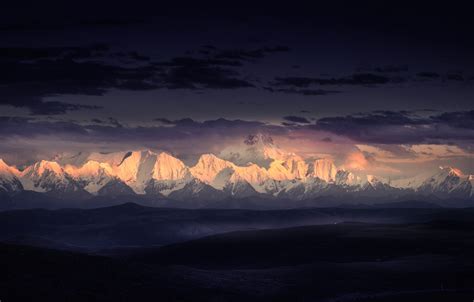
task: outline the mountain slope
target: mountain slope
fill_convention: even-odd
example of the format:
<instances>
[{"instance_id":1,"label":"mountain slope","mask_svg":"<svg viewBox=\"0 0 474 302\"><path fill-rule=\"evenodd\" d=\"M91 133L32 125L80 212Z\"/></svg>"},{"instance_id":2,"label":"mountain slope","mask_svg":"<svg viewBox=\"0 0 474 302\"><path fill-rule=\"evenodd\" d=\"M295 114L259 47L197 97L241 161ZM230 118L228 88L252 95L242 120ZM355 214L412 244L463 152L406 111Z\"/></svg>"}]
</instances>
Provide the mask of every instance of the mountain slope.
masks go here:
<instances>
[{"instance_id":1,"label":"mountain slope","mask_svg":"<svg viewBox=\"0 0 474 302\"><path fill-rule=\"evenodd\" d=\"M467 197L472 196L472 175L463 175L461 171L457 169L450 167L440 167L440 171L436 174L432 176L427 179L417 188L417 192L428 195L432 194L439 197Z\"/></svg>"},{"instance_id":2,"label":"mountain slope","mask_svg":"<svg viewBox=\"0 0 474 302\"><path fill-rule=\"evenodd\" d=\"M68 174L87 191L90 193L95 194L102 188L106 185L111 181L115 179L114 173L112 169L109 164L90 160L85 164L81 167L77 168L70 165L66 166L64 170Z\"/></svg>"},{"instance_id":3,"label":"mountain slope","mask_svg":"<svg viewBox=\"0 0 474 302\"><path fill-rule=\"evenodd\" d=\"M68 174L64 170L57 162L43 160L28 167L23 171L21 172L20 177L22 183L25 190L29 190L39 192L45 192L58 195L67 195L86 196L87 192Z\"/></svg>"},{"instance_id":4,"label":"mountain slope","mask_svg":"<svg viewBox=\"0 0 474 302\"><path fill-rule=\"evenodd\" d=\"M59 162L43 160L28 167L21 172L0 160L0 191L9 194L26 190L50 194L62 198L74 195L87 197L89 194L101 196L147 195L152 198L182 200L209 200L247 198L252 197L270 199L312 200L323 197L338 198L379 198L398 202L400 198L420 196L425 199L474 199L474 175L465 175L458 169L451 167L443 167L435 173L412 178L390 181L378 176L366 174L359 170L353 171L337 167L332 158L304 158L291 152L287 152L275 145L270 137L263 135L250 135L243 143L223 149L220 157L213 154L202 154L194 166L189 167L181 160L168 153L145 150L105 153L81 153L71 156L57 156Z\"/></svg>"},{"instance_id":5,"label":"mountain slope","mask_svg":"<svg viewBox=\"0 0 474 302\"><path fill-rule=\"evenodd\" d=\"M10 193L18 192L23 190L23 186L17 176L18 174L19 176L19 171L14 168L7 165L3 160L4 159L0 159L0 192L11 194Z\"/></svg>"}]
</instances>

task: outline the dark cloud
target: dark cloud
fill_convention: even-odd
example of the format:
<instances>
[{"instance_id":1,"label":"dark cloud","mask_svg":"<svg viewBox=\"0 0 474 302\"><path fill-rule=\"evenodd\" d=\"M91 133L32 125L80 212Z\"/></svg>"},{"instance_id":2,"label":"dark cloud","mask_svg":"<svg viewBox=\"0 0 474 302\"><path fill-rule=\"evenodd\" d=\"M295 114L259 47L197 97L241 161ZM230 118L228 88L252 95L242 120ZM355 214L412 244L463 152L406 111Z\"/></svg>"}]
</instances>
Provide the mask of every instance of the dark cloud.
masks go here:
<instances>
[{"instance_id":1,"label":"dark cloud","mask_svg":"<svg viewBox=\"0 0 474 302\"><path fill-rule=\"evenodd\" d=\"M321 141L326 142L332 142L332 139L329 137L323 137L325 138L321 139Z\"/></svg>"},{"instance_id":2,"label":"dark cloud","mask_svg":"<svg viewBox=\"0 0 474 302\"><path fill-rule=\"evenodd\" d=\"M151 89L157 87L152 81L154 70L151 66L144 66L126 67L111 63L106 63L105 59L110 58L109 48L101 43L87 47L71 47L31 48L0 48L0 105L10 105L16 107L28 108L32 114L62 114L68 111L83 109L98 109L98 106L65 103L58 101L44 101L44 97L52 97L64 94L93 95L102 95L109 89L114 88L132 90ZM104 59L101 63L100 59Z\"/></svg>"},{"instance_id":3,"label":"dark cloud","mask_svg":"<svg viewBox=\"0 0 474 302\"><path fill-rule=\"evenodd\" d=\"M216 50L217 48L216 46L207 44L205 45L203 45L202 48L213 50Z\"/></svg>"},{"instance_id":4,"label":"dark cloud","mask_svg":"<svg viewBox=\"0 0 474 302\"><path fill-rule=\"evenodd\" d=\"M242 62L239 60L220 59L216 58L210 58L182 57L175 57L168 61L160 62L155 63L156 66L165 67L172 67L193 66L197 66L201 67L206 66L243 66Z\"/></svg>"},{"instance_id":5,"label":"dark cloud","mask_svg":"<svg viewBox=\"0 0 474 302\"><path fill-rule=\"evenodd\" d=\"M253 84L241 78L239 73L235 70L228 67L233 66L241 66L241 62L221 59L210 58L204 59L189 57L178 57L168 61L154 64L162 68L159 74L159 80L160 84L169 89L202 89L206 88L217 89L231 89L247 87L253 87Z\"/></svg>"},{"instance_id":6,"label":"dark cloud","mask_svg":"<svg viewBox=\"0 0 474 302\"><path fill-rule=\"evenodd\" d=\"M263 87L263 89L272 92L276 92L288 94L298 94L308 96L322 96L330 94L340 93L340 91L333 90L317 89L305 89L285 88L281 88Z\"/></svg>"},{"instance_id":7,"label":"dark cloud","mask_svg":"<svg viewBox=\"0 0 474 302\"><path fill-rule=\"evenodd\" d=\"M417 76L423 78L430 78L428 79L438 78L440 77L439 73L433 72L421 72L417 73Z\"/></svg>"},{"instance_id":8,"label":"dark cloud","mask_svg":"<svg viewBox=\"0 0 474 302\"><path fill-rule=\"evenodd\" d=\"M110 117L109 118L109 123L114 126L118 128L122 128L124 127L117 119Z\"/></svg>"},{"instance_id":9,"label":"dark cloud","mask_svg":"<svg viewBox=\"0 0 474 302\"><path fill-rule=\"evenodd\" d=\"M420 72L415 75L407 74L408 68L404 66L397 66L387 65L387 66L372 68L358 68L359 72L349 76L333 77L276 77L273 82L269 83L272 87L266 87L265 89L276 92L301 94L304 95L326 95L332 93L336 93L341 91L332 91L317 89L320 86L358 86L375 87L390 84L396 84L419 80L429 81L441 78L445 81L464 81L465 77L459 73L451 73L441 77L440 73L432 72ZM394 75L394 74L404 73L401 75Z\"/></svg>"},{"instance_id":10,"label":"dark cloud","mask_svg":"<svg viewBox=\"0 0 474 302\"><path fill-rule=\"evenodd\" d=\"M201 121L196 121L190 118L186 118L174 120L170 120L165 118L156 118L154 120L166 125L172 125L176 127L183 128L222 128L220 127L227 128L233 128L238 127L243 125L248 126L256 126L254 127L264 126L265 124L260 122L254 121L232 120L221 118L213 120L208 120L200 122Z\"/></svg>"},{"instance_id":11,"label":"dark cloud","mask_svg":"<svg viewBox=\"0 0 474 302\"><path fill-rule=\"evenodd\" d=\"M197 57L189 56L172 58L171 60L154 63L154 65L161 69L158 75L159 83L163 86L169 89L231 89L251 87L256 86L248 80L242 77L239 70L235 67L240 67L249 62L254 62L276 52L284 52L289 51L288 47L281 46L271 47L265 47L251 50L241 49L218 49L214 46L210 45L205 45L198 53L203 56Z\"/></svg>"},{"instance_id":12,"label":"dark cloud","mask_svg":"<svg viewBox=\"0 0 474 302\"><path fill-rule=\"evenodd\" d=\"M25 150L26 146L33 146L44 154L63 151L100 150L114 151L128 149L150 148L166 150L178 154L199 154L209 152L217 152L231 142L240 141L249 134L262 133L280 137L312 137L328 144L334 141L328 133L348 138L355 143L365 143L387 145L410 144L453 144L467 150L472 149L474 142L474 112L451 112L430 116L420 116L416 112L398 111L378 111L345 116L320 118L314 125L300 117L285 117L287 121L278 126L255 121L219 119L199 121L188 118L173 120L157 117L155 126L129 126L113 118L105 119L94 119L87 123L57 119L47 119L16 117L0 117L0 140L7 143L0 145L0 155L8 153L14 143L19 150ZM28 158L26 153L23 157Z\"/></svg>"},{"instance_id":13,"label":"dark cloud","mask_svg":"<svg viewBox=\"0 0 474 302\"><path fill-rule=\"evenodd\" d=\"M457 112L448 112L437 115L431 117L432 120L436 122L447 124L453 127L460 128L470 129L474 129L474 110L469 111Z\"/></svg>"},{"instance_id":14,"label":"dark cloud","mask_svg":"<svg viewBox=\"0 0 474 302\"><path fill-rule=\"evenodd\" d=\"M133 52L129 52L129 56L133 59L139 61L150 61L150 57L142 55L135 51L131 51Z\"/></svg>"},{"instance_id":15,"label":"dark cloud","mask_svg":"<svg viewBox=\"0 0 474 302\"><path fill-rule=\"evenodd\" d=\"M168 125L174 125L174 121L170 120L166 118L155 118L154 121L160 122L160 123Z\"/></svg>"},{"instance_id":16,"label":"dark cloud","mask_svg":"<svg viewBox=\"0 0 474 302\"><path fill-rule=\"evenodd\" d=\"M221 118L213 120L198 121L188 118L173 120L162 118L155 119L157 126L128 126L113 118L90 120L94 123L82 123L70 121L12 117L0 117L0 139L19 138L52 137L56 140L65 141L73 141L77 143L91 143L100 146L115 142L125 146L149 146L157 144L164 147L175 142L182 144L189 141L198 142L205 149L206 140L212 140L216 143L220 140L246 136L250 133L264 132L273 135L287 135L292 131L303 131L308 135L308 131L323 131L350 138L356 142L379 144L418 144L422 143L443 144L455 144L459 146L472 145L474 136L474 111L458 112L449 112L433 115L421 115L417 112L405 111L376 111L351 115L321 118L312 125L307 118L296 116L286 116L281 126L271 125L256 121L230 120ZM319 139L325 142L332 142L331 137L326 135Z\"/></svg>"},{"instance_id":17,"label":"dark cloud","mask_svg":"<svg viewBox=\"0 0 474 302\"><path fill-rule=\"evenodd\" d=\"M447 74L446 77L447 80L456 81L464 81L464 78L462 74L457 74L453 73L451 74Z\"/></svg>"},{"instance_id":18,"label":"dark cloud","mask_svg":"<svg viewBox=\"0 0 474 302\"><path fill-rule=\"evenodd\" d=\"M121 27L145 23L145 19L135 18L113 17L115 18L96 18L68 20L51 18L39 20L25 20L22 22L5 22L4 24L0 24L0 31L8 32L23 31L32 31L45 30L45 31L70 29L79 28L86 29L90 28L113 27Z\"/></svg>"},{"instance_id":19,"label":"dark cloud","mask_svg":"<svg viewBox=\"0 0 474 302\"><path fill-rule=\"evenodd\" d=\"M421 116L413 112L405 111L374 111L374 112L343 116L322 118L318 120L314 126L310 126L314 129L327 131L339 135L346 136L358 142L390 144L432 143L436 144L441 143L449 143L453 141L462 141L473 143L474 135L474 111L458 112L449 112L427 117Z\"/></svg>"},{"instance_id":20,"label":"dark cloud","mask_svg":"<svg viewBox=\"0 0 474 302\"><path fill-rule=\"evenodd\" d=\"M323 78L301 77L277 77L272 85L277 86L291 86L303 88L312 85L361 85L365 86L370 85L386 84L395 81L392 78L381 75L369 73L357 73L347 77L333 78Z\"/></svg>"},{"instance_id":21,"label":"dark cloud","mask_svg":"<svg viewBox=\"0 0 474 302\"><path fill-rule=\"evenodd\" d=\"M183 126L187 127L191 127L200 125L202 124L190 118L186 118L174 120L170 120L165 118L156 118L155 121L157 121L163 124L183 127Z\"/></svg>"},{"instance_id":22,"label":"dark cloud","mask_svg":"<svg viewBox=\"0 0 474 302\"><path fill-rule=\"evenodd\" d=\"M230 89L254 87L253 83L242 77L236 67L241 67L246 61L259 59L276 52L288 51L288 48L282 46L261 48L253 50L218 50L213 47L205 47L213 53L204 57L175 57L168 61L150 63L150 58L137 52L112 52L108 46L103 44L95 44L87 47L8 48L0 48L0 104L26 108L33 114L62 114L68 111L83 109L96 109L100 107L80 104L73 104L56 101L45 101L44 98L67 94L84 95L102 95L112 88L124 90L179 89ZM130 61L121 61L125 57Z\"/></svg>"},{"instance_id":23,"label":"dark cloud","mask_svg":"<svg viewBox=\"0 0 474 302\"><path fill-rule=\"evenodd\" d=\"M12 60L29 61L44 59L86 59L103 57L111 55L109 46L102 43L98 43L85 47L50 47L36 48L14 47L8 47L0 48L0 61L4 62Z\"/></svg>"},{"instance_id":24,"label":"dark cloud","mask_svg":"<svg viewBox=\"0 0 474 302\"><path fill-rule=\"evenodd\" d=\"M171 89L230 89L250 87L255 87L252 83L242 78L238 72L229 68L224 68L213 63L209 63L187 60L180 63L162 70L158 75L158 83L164 87Z\"/></svg>"},{"instance_id":25,"label":"dark cloud","mask_svg":"<svg viewBox=\"0 0 474 302\"><path fill-rule=\"evenodd\" d=\"M387 73L400 73L409 71L408 66L404 65L384 65L386 66L372 67L361 67L356 70L359 72L368 72Z\"/></svg>"},{"instance_id":26,"label":"dark cloud","mask_svg":"<svg viewBox=\"0 0 474 302\"><path fill-rule=\"evenodd\" d=\"M284 119L291 122L296 123L305 124L309 124L310 122L307 118L298 116L286 116L282 118Z\"/></svg>"},{"instance_id":27,"label":"dark cloud","mask_svg":"<svg viewBox=\"0 0 474 302\"><path fill-rule=\"evenodd\" d=\"M7 138L16 137L31 138L41 136L55 136L57 133L63 136L68 136L72 139L79 136L87 136L88 134L87 128L77 123L66 121L41 121L33 118L13 117L4 116L0 118L0 136L5 139Z\"/></svg>"},{"instance_id":28,"label":"dark cloud","mask_svg":"<svg viewBox=\"0 0 474 302\"><path fill-rule=\"evenodd\" d=\"M144 19L136 18L126 18L123 17L119 18L99 18L79 21L77 25L91 26L104 27L117 26L121 27L122 26L127 26L146 23Z\"/></svg>"},{"instance_id":29,"label":"dark cloud","mask_svg":"<svg viewBox=\"0 0 474 302\"><path fill-rule=\"evenodd\" d=\"M171 121L167 125L145 126L132 126L123 125L116 120L111 119L93 123L80 123L73 121L47 120L13 117L0 117L0 139L7 144L0 144L0 155L11 154L12 147L22 151L35 149L35 153L53 155L59 152L100 151L117 151L127 149L135 149L148 148L168 151L173 153L186 155L220 151L225 146L231 142L240 141L250 134L263 132L272 135L282 135L288 132L287 128L275 126L253 121L219 119L199 122L188 118L179 120ZM24 161L31 158L31 154L24 153L19 161Z\"/></svg>"},{"instance_id":30,"label":"dark cloud","mask_svg":"<svg viewBox=\"0 0 474 302\"><path fill-rule=\"evenodd\" d=\"M227 130L230 136L233 133L242 133L246 134L256 132L261 128L271 129L273 127L257 121L231 120L221 118L213 120L197 121L187 118L177 120L155 119L168 125L167 127L162 125L143 127L142 126L134 127L126 126L122 124L115 118L108 118L107 120L95 119L91 120L96 124L85 124L73 121L54 120L52 119L48 120L32 118L2 116L0 119L0 137L32 137L46 135L50 134L56 137L68 137L74 140L79 136L86 140L96 141L127 140L131 139L136 140L165 138L178 140L184 137L188 137L200 134L221 132L224 136Z\"/></svg>"},{"instance_id":31,"label":"dark cloud","mask_svg":"<svg viewBox=\"0 0 474 302\"><path fill-rule=\"evenodd\" d=\"M15 107L20 108L24 107L29 109L32 115L48 115L63 114L69 111L73 111L83 109L100 109L103 107L92 105L88 105L72 104L56 101L43 101L34 95L28 95L24 93L20 93L16 95L14 94L5 94L2 96L0 96L0 105L9 105ZM0 93L4 93L6 91L0 88Z\"/></svg>"},{"instance_id":32,"label":"dark cloud","mask_svg":"<svg viewBox=\"0 0 474 302\"><path fill-rule=\"evenodd\" d=\"M286 52L290 51L290 48L285 46L278 46L274 47L267 47L249 50L243 49L223 50L219 50L215 53L213 55L215 58L220 59L243 60L244 61L254 60L264 58L266 55L279 52Z\"/></svg>"}]
</instances>

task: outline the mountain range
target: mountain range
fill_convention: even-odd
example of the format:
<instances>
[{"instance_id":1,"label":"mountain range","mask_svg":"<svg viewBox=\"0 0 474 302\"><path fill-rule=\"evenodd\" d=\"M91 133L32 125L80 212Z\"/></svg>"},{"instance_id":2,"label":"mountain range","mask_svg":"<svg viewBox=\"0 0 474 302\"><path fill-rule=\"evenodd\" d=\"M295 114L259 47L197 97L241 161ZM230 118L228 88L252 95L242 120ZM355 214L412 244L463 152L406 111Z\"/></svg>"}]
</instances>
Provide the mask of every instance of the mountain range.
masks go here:
<instances>
[{"instance_id":1,"label":"mountain range","mask_svg":"<svg viewBox=\"0 0 474 302\"><path fill-rule=\"evenodd\" d=\"M465 175L458 169L451 167L440 167L438 173L393 181L372 175L366 175L339 167L329 158L305 159L298 155L281 149L275 145L270 137L263 135L251 135L242 144L224 149L220 154L202 154L194 165L188 166L181 160L166 152L154 152L146 150L106 153L81 153L71 156L58 156L51 160L42 160L20 170L0 160L0 195L13 196L21 192L33 191L57 198L78 198L85 199L96 196L112 196L141 195L178 200L220 200L256 197L268 199L305 200L328 196L333 197L384 197L390 199L416 196L431 197L438 199L458 198L474 200L474 175Z\"/></svg>"}]
</instances>

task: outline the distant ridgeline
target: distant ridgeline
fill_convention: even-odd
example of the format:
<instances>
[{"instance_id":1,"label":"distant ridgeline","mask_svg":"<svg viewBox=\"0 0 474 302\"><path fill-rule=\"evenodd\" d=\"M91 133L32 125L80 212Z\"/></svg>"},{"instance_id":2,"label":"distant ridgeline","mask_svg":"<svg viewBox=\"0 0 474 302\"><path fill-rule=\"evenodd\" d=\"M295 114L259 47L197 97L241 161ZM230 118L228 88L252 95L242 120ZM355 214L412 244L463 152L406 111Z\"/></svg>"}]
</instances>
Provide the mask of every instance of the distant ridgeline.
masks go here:
<instances>
[{"instance_id":1,"label":"distant ridgeline","mask_svg":"<svg viewBox=\"0 0 474 302\"><path fill-rule=\"evenodd\" d=\"M213 154L202 154L194 166L188 166L179 159L165 152L157 153L147 150L106 153L83 153L70 157L57 157L52 161L42 160L21 170L7 164L0 158L0 195L4 198L14 196L20 192L31 191L42 193L61 199L67 198L86 199L96 196L150 196L164 198L171 200L221 200L257 197L272 200L308 200L324 197L333 197L382 198L387 201L398 199L421 198L433 200L454 199L474 200L474 175L463 175L460 170L450 167L441 167L436 174L392 181L379 177L337 167L331 159L325 158L307 160L296 154L284 151L273 144L272 140L263 136L251 136L239 147L226 148L217 156Z\"/></svg>"}]
</instances>

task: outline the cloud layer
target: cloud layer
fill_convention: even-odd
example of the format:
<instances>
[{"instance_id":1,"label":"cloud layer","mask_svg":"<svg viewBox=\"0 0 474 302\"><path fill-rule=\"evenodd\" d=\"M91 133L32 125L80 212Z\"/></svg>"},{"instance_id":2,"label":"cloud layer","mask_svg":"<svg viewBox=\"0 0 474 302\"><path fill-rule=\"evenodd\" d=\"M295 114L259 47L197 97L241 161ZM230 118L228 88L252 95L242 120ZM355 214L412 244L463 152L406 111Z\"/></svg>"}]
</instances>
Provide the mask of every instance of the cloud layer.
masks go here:
<instances>
[{"instance_id":1,"label":"cloud layer","mask_svg":"<svg viewBox=\"0 0 474 302\"><path fill-rule=\"evenodd\" d=\"M48 158L59 152L100 151L104 152L145 148L168 151L184 159L210 152L218 154L222 149L230 144L241 142L251 134L264 133L273 137L276 143L288 150L308 158L331 157L338 161L342 166L353 167L358 164L360 169L382 173L398 173L404 170L396 166L411 163L447 164L451 160L471 160L474 153L474 111L433 114L403 111L375 111L353 115L321 118L312 123L309 118L289 115L282 118L285 122L278 125L254 121L221 119L198 121L188 118L173 120L165 118L157 118L146 125L131 126L114 118L83 121L73 121L57 119L14 117L0 117L0 139L5 143L0 146L0 155L14 162L33 161L32 154ZM414 170L416 166L405 168Z\"/></svg>"},{"instance_id":2,"label":"cloud layer","mask_svg":"<svg viewBox=\"0 0 474 302\"><path fill-rule=\"evenodd\" d=\"M62 95L86 95L101 96L111 89L130 90L171 89L230 89L255 87L254 83L244 78L237 68L249 63L254 63L268 55L290 50L284 46L258 48L250 50L242 49L218 49L212 46L203 47L197 56L175 57L165 61L152 62L149 57L134 51L124 52L112 51L107 45L97 44L85 47L6 48L0 48L0 105L7 105L28 109L32 115L53 115L81 109L100 109L99 106L68 103L60 101L44 101L48 97L56 97Z\"/></svg>"},{"instance_id":3,"label":"cloud layer","mask_svg":"<svg viewBox=\"0 0 474 302\"><path fill-rule=\"evenodd\" d=\"M471 145L474 141L474 111L453 112L449 112L428 116L421 116L414 112L406 111L374 111L374 112L343 116L327 117L319 119L313 127L318 130L322 130L348 137L358 142L389 144L452 143L456 142L458 143Z\"/></svg>"}]
</instances>

